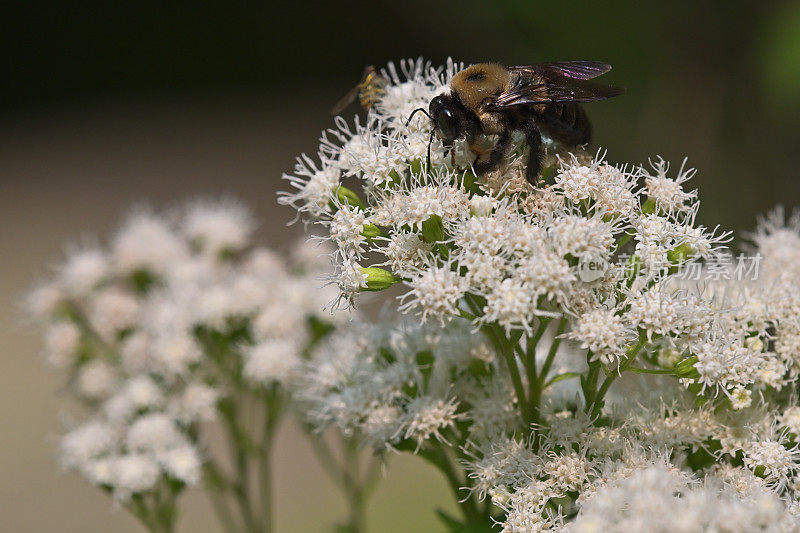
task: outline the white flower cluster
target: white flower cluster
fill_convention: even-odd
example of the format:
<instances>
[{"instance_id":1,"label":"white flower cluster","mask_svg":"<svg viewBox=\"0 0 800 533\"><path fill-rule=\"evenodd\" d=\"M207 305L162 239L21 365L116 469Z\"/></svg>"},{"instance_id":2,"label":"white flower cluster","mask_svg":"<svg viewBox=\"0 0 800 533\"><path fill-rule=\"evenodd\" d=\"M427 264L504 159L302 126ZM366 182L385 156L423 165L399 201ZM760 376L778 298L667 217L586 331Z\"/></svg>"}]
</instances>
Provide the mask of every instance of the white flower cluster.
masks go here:
<instances>
[{"instance_id":1,"label":"white flower cluster","mask_svg":"<svg viewBox=\"0 0 800 533\"><path fill-rule=\"evenodd\" d=\"M407 288L398 309L414 313L429 325L351 332L349 357L322 356L304 371L307 410L314 424L364 436L373 447L413 451L441 470L457 493L466 528L494 519L508 532L549 530L590 531L751 531L775 524L776 531L796 531L799 414L795 410L800 356L800 219L777 214L765 220L751 240L763 271L744 282L731 276L710 276L703 286L682 282L681 269L726 264L728 233L698 225L698 192L684 188L695 172L682 165L675 176L661 158L645 166L619 166L547 140L540 187L532 188L523 175L527 148L519 138L500 168L479 177L470 168L476 157L461 140L444 148L429 119L419 115L407 124L410 113L444 90L459 66L451 62L439 70L419 60L401 63L402 79L392 65L380 73L387 79L386 93L364 119L350 126L341 118L322 136L317 162L303 155L280 202L294 206L302 218L327 228L341 301L352 303L360 292L402 284ZM639 498L637 483L647 488Z\"/></svg>"},{"instance_id":2,"label":"white flower cluster","mask_svg":"<svg viewBox=\"0 0 800 533\"><path fill-rule=\"evenodd\" d=\"M444 322L469 312L475 324L497 323L507 331L520 330L531 336L540 318L566 315L576 319L570 335L606 362L618 361L643 328L649 337L705 333L708 316L700 303L683 310L690 301L679 295L662 293L659 282L688 260L712 257L728 237L694 224L699 204L694 191L684 192L682 185L694 172L681 169L676 179L667 177L668 165L660 159L651 167L614 167L599 157L591 160L584 152L558 155L552 142L545 173L554 174L554 184L534 191L524 179L521 158L514 158L494 174L476 179L459 153L466 149L457 143L452 156L440 144L432 143L432 168L425 168L424 153L409 147L427 143L432 127L429 120L419 116L406 127L407 111L427 105L431 95L441 92L458 66L435 69L419 61L402 62L405 79L400 80L393 69L382 74L391 81L386 95L367 116L366 123L349 126L337 118L337 128L322 136L317 170L306 155L299 160L295 174L286 177L296 190L282 195L281 201L294 206L301 215L326 227L336 250L337 281L345 301L352 301L361 290L378 290L401 280L409 287L402 309ZM346 178L356 179L365 198L344 187ZM600 266L599 271L583 271L588 265Z\"/></svg>"},{"instance_id":3,"label":"white flower cluster","mask_svg":"<svg viewBox=\"0 0 800 533\"><path fill-rule=\"evenodd\" d=\"M309 421L319 432L332 425L345 435L358 435L363 443L379 450L387 448L419 449L429 441L448 442L448 436L457 433L455 426L468 427L472 437L503 434L518 427L518 420L509 399L512 391L491 359L489 345L470 338L468 329L452 325L444 330L402 322L396 325L354 325L343 335L332 336L319 347L298 374L297 397Z\"/></svg>"},{"instance_id":4,"label":"white flower cluster","mask_svg":"<svg viewBox=\"0 0 800 533\"><path fill-rule=\"evenodd\" d=\"M755 531L788 532L797 531L800 521L775 494L761 488L756 477L738 481L753 487L744 495L732 481L714 476L700 481L666 465L655 464L637 470L627 477L613 481L585 503L576 519L565 528L565 532L574 533L624 532L637 531L664 532L674 531L693 532L721 531L733 533L746 533Z\"/></svg>"},{"instance_id":5,"label":"white flower cluster","mask_svg":"<svg viewBox=\"0 0 800 533\"><path fill-rule=\"evenodd\" d=\"M81 420L60 440L61 461L125 502L133 495L181 484L197 484L207 453L198 425L219 416L218 402L240 388L243 377L252 389L289 382L301 362L301 353L314 334L308 318L319 313L331 294L318 288L321 269L319 251L300 243L291 266L268 249L251 248L252 221L248 211L233 201L196 201L162 216L146 210L135 211L125 222L108 245L71 249L51 280L32 291L28 299L30 311L46 326L45 343L47 361L68 373L67 390L83 408Z\"/></svg>"}]
</instances>

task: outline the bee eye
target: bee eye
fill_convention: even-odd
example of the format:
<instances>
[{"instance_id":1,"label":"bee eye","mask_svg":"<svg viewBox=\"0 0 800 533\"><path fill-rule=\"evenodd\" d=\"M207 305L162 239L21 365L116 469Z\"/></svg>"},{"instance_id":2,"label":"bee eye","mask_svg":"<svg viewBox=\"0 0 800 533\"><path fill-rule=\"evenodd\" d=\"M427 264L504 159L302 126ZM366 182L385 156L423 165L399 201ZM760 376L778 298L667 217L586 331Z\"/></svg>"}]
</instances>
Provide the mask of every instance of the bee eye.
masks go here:
<instances>
[{"instance_id":1,"label":"bee eye","mask_svg":"<svg viewBox=\"0 0 800 533\"><path fill-rule=\"evenodd\" d=\"M438 114L436 118L436 123L445 141L451 141L458 137L458 122L454 114L450 109L444 108Z\"/></svg>"}]
</instances>

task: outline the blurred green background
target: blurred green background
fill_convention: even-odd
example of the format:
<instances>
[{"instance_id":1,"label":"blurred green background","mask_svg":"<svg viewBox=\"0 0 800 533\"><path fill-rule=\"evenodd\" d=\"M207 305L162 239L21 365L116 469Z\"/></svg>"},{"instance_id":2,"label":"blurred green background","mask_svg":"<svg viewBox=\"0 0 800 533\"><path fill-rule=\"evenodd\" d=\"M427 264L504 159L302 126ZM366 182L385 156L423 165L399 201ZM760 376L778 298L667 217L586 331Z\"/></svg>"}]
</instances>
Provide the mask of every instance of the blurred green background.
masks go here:
<instances>
[{"instance_id":1,"label":"blurred green background","mask_svg":"<svg viewBox=\"0 0 800 533\"><path fill-rule=\"evenodd\" d=\"M281 172L291 169L296 153L315 151L318 132L332 123L327 110L357 81L364 65L423 55L440 64L448 55L468 63L490 60L514 64L561 59L598 59L615 66L605 80L628 88L625 97L587 106L595 128L595 145L608 148L609 160L636 163L660 154L678 166L685 155L699 171L693 185L700 189L702 223L739 231L753 228L755 217L780 202L790 207L800 204L800 174L797 169L800 128L800 3L795 1L549 2L409 1L401 2L335 2L323 4L260 2L9 2L4 5L0 47L4 67L0 85L0 234L3 253L0 276L0 325L5 353L0 368L0 514L5 531L135 531L134 523L76 476L58 474L52 437L60 429L58 379L42 367L35 331L22 323L17 303L24 290L56 259L65 241L106 234L131 202L148 201L161 205L199 194L231 193L246 199L261 220L260 240L280 248L300 229L283 227L293 214L274 203ZM323 531L327 518L343 516L339 501L296 432L285 429L277 455L278 531ZM370 524L375 531L436 530L432 510L447 500L444 483L412 459L396 457L371 509ZM181 530L215 530L202 498L191 495Z\"/></svg>"}]
</instances>

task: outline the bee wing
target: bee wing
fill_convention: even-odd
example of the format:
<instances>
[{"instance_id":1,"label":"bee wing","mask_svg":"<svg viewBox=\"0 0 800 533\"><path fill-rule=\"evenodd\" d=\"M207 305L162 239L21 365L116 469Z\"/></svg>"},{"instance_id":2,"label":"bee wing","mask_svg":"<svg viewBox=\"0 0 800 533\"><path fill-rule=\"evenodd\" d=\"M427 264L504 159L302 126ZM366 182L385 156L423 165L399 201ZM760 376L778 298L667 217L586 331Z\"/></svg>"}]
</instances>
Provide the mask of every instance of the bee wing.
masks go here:
<instances>
[{"instance_id":1,"label":"bee wing","mask_svg":"<svg viewBox=\"0 0 800 533\"><path fill-rule=\"evenodd\" d=\"M601 62L580 60L578 61L563 61L542 63L530 65L508 67L508 71L528 71L546 77L565 77L574 79L585 80L591 79L606 73L612 69L611 65Z\"/></svg>"},{"instance_id":2,"label":"bee wing","mask_svg":"<svg viewBox=\"0 0 800 533\"><path fill-rule=\"evenodd\" d=\"M589 81L566 79L559 79L557 80L549 80L546 82L548 102L583 102L600 100L610 98L624 93L624 88Z\"/></svg>"},{"instance_id":3,"label":"bee wing","mask_svg":"<svg viewBox=\"0 0 800 533\"><path fill-rule=\"evenodd\" d=\"M353 102L354 102L359 93L362 84L359 84L354 87L343 97L337 102L331 110L331 115L338 115L345 109Z\"/></svg>"},{"instance_id":4,"label":"bee wing","mask_svg":"<svg viewBox=\"0 0 800 533\"><path fill-rule=\"evenodd\" d=\"M554 75L547 69L539 68L539 64L523 67L513 67L509 69L512 74L512 81L510 87L498 95L494 100L491 107L495 109L503 109L515 106L549 103L582 102L601 100L613 97L623 93L623 88L598 83L584 79L579 79L558 74Z\"/></svg>"}]
</instances>

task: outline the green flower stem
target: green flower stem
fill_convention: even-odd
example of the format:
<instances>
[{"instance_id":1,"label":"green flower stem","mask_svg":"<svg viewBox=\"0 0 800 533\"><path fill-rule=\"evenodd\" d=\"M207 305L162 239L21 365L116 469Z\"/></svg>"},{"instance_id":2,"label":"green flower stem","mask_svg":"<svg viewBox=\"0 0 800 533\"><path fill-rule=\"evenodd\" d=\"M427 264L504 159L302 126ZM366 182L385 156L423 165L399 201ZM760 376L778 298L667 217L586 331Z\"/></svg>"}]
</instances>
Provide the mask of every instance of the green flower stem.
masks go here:
<instances>
[{"instance_id":1,"label":"green flower stem","mask_svg":"<svg viewBox=\"0 0 800 533\"><path fill-rule=\"evenodd\" d=\"M156 531L152 520L150 511L149 510L141 499L141 497L134 496L131 501L125 504L125 508L136 518L140 521L147 531L154 532Z\"/></svg>"},{"instance_id":2,"label":"green flower stem","mask_svg":"<svg viewBox=\"0 0 800 533\"><path fill-rule=\"evenodd\" d=\"M544 317L540 319L539 326L534 334L527 339L526 347L523 360L527 369L527 373L530 390L530 398L534 395L534 388L538 382L536 363L536 348L540 340L552 319Z\"/></svg>"},{"instance_id":3,"label":"green flower stem","mask_svg":"<svg viewBox=\"0 0 800 533\"><path fill-rule=\"evenodd\" d=\"M273 385L266 393L263 402L265 408L261 449L258 457L259 467L259 478L261 494L261 518L264 532L269 533L273 532L272 479L272 470L271 466L273 445L277 429L283 413L283 399L277 386Z\"/></svg>"},{"instance_id":4,"label":"green flower stem","mask_svg":"<svg viewBox=\"0 0 800 533\"><path fill-rule=\"evenodd\" d=\"M162 482L151 494L134 494L125 506L144 526L147 530L153 533L172 533L175 528L176 513L175 506L175 498L177 491L167 486Z\"/></svg>"},{"instance_id":5,"label":"green flower stem","mask_svg":"<svg viewBox=\"0 0 800 533\"><path fill-rule=\"evenodd\" d=\"M467 523L470 524L482 524L485 520L485 516L478 508L473 494L468 494L467 497L463 497L462 493L466 483L459 475L446 449L442 443L437 441L433 445L433 449L426 448L420 451L419 455L427 460L443 473L447 481L449 486L457 501Z\"/></svg>"},{"instance_id":6,"label":"green flower stem","mask_svg":"<svg viewBox=\"0 0 800 533\"><path fill-rule=\"evenodd\" d=\"M348 532L356 533L362 533L366 531L366 499L365 488L361 476L361 459L359 451L358 442L354 439L341 436L343 450L344 452L344 479L349 480L345 485L345 491L348 500L349 514L347 525Z\"/></svg>"},{"instance_id":7,"label":"green flower stem","mask_svg":"<svg viewBox=\"0 0 800 533\"><path fill-rule=\"evenodd\" d=\"M547 380L548 375L561 342L561 336L566 328L567 324L567 318L561 318L559 322L548 352L548 354L537 376L534 372L534 379L530 381L530 408L535 423L539 423L539 415L541 399L542 394L548 385ZM528 356L530 360L530 364L535 368L535 353L536 347L544 331L552 319L543 320L533 344L528 346Z\"/></svg>"},{"instance_id":8,"label":"green flower stem","mask_svg":"<svg viewBox=\"0 0 800 533\"><path fill-rule=\"evenodd\" d=\"M232 494L239 507L245 531L261 533L261 526L256 518L251 500L247 450L250 445L248 437L237 421L237 405L242 404L235 400L220 404L220 410L228 442L228 448L235 471L234 480L231 489Z\"/></svg>"},{"instance_id":9,"label":"green flower stem","mask_svg":"<svg viewBox=\"0 0 800 533\"><path fill-rule=\"evenodd\" d=\"M524 388L513 348L498 325L494 324L482 326L482 330L492 341L498 354L503 358L507 365L521 410L524 424L524 432L527 436L531 429L532 417L526 397Z\"/></svg>"},{"instance_id":10,"label":"green flower stem","mask_svg":"<svg viewBox=\"0 0 800 533\"><path fill-rule=\"evenodd\" d=\"M508 339L499 324L485 324L480 328L493 344L497 353L506 363L520 407L523 424L523 433L528 435L532 429L531 425L533 421L515 355L515 345L518 344L521 332L513 339ZM478 317L481 313L480 306L472 295L466 294L464 298L474 315Z\"/></svg>"},{"instance_id":11,"label":"green flower stem","mask_svg":"<svg viewBox=\"0 0 800 533\"><path fill-rule=\"evenodd\" d=\"M602 408L603 400L611 385L621 374L627 370L643 347L647 344L647 340L644 336L640 335L639 341L626 351L626 355L620 364L617 372L612 372L604 380L600 388L592 397L591 403L587 402L587 408L592 419L599 415ZM600 364L595 368L599 368Z\"/></svg>"},{"instance_id":12,"label":"green flower stem","mask_svg":"<svg viewBox=\"0 0 800 533\"><path fill-rule=\"evenodd\" d=\"M665 375L675 375L675 369L648 369L630 366L627 370L635 373L642 374Z\"/></svg>"},{"instance_id":13,"label":"green flower stem","mask_svg":"<svg viewBox=\"0 0 800 533\"><path fill-rule=\"evenodd\" d=\"M237 525L228 504L226 496L230 494L231 483L224 475L216 463L213 459L208 459L204 466L204 477L207 481L208 486L206 492L214 510L214 512L223 530L229 533L239 532L242 528Z\"/></svg>"},{"instance_id":14,"label":"green flower stem","mask_svg":"<svg viewBox=\"0 0 800 533\"><path fill-rule=\"evenodd\" d=\"M565 330L568 322L567 318L562 318L557 327L547 358L542 367L540 374L540 380L544 382L546 379L552 366L554 359L560 345L561 337Z\"/></svg>"},{"instance_id":15,"label":"green flower stem","mask_svg":"<svg viewBox=\"0 0 800 533\"><path fill-rule=\"evenodd\" d=\"M343 460L339 460L327 442L319 435L312 432L311 428L306 428L311 443L317 457L330 479L341 488L346 498L348 506L348 520L344 526L346 531L354 533L363 533L366 529L366 503L375 486L380 473L380 460L375 460L365 475L361 475L361 457L358 438L341 438L341 445Z\"/></svg>"}]
</instances>

